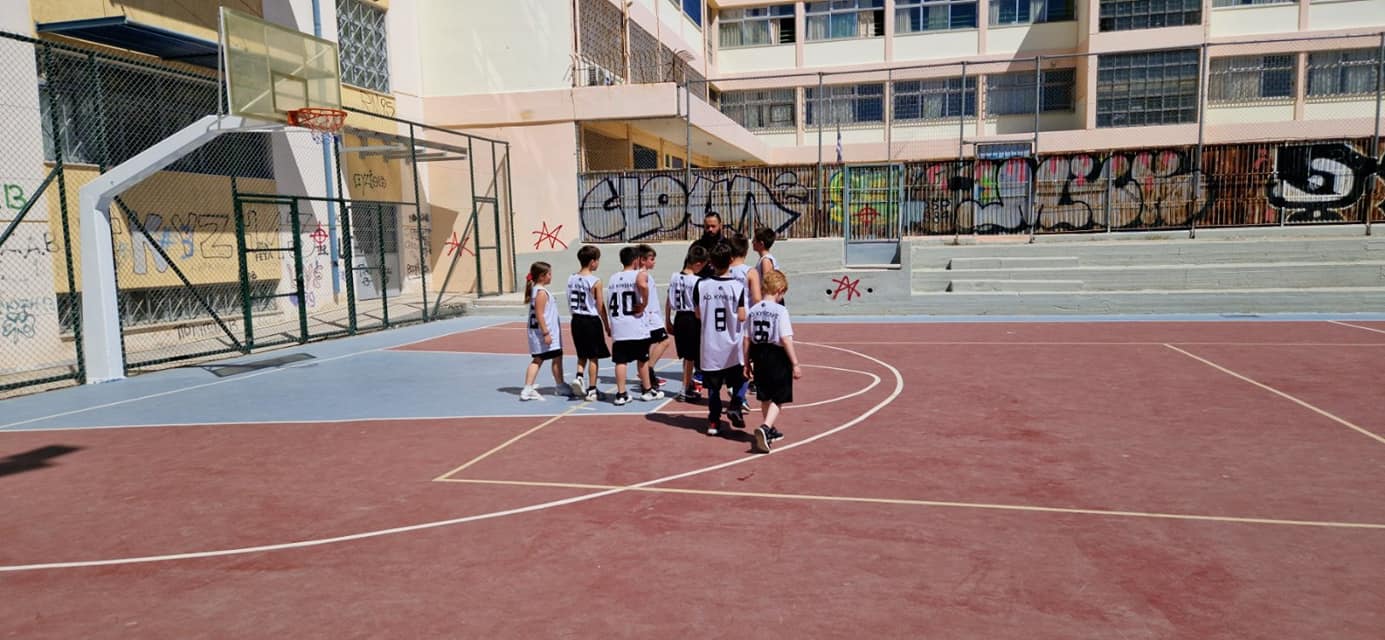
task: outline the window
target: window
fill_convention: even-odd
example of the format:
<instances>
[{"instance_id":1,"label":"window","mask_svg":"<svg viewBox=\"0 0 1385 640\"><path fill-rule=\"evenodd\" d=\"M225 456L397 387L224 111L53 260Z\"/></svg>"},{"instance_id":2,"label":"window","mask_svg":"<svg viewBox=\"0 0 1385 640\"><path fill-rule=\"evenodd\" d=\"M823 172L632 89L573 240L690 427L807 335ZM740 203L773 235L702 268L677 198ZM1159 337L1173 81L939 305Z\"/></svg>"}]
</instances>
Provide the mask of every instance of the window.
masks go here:
<instances>
[{"instance_id":1,"label":"window","mask_svg":"<svg viewBox=\"0 0 1385 640\"><path fill-rule=\"evenodd\" d=\"M913 81L897 81L892 84L893 94L893 118L897 121L912 121L953 118L964 116L974 116L976 109L976 77L966 77L965 84L962 78L953 78Z\"/></svg>"},{"instance_id":2,"label":"window","mask_svg":"<svg viewBox=\"0 0 1385 640\"><path fill-rule=\"evenodd\" d=\"M1258 5L1283 4L1288 4L1292 3L1296 4L1297 0L1213 0L1213 8L1222 7Z\"/></svg>"},{"instance_id":3,"label":"window","mask_svg":"<svg viewBox=\"0 0 1385 640\"><path fill-rule=\"evenodd\" d=\"M633 169L659 169L659 154L656 150L637 144L633 144Z\"/></svg>"},{"instance_id":4,"label":"window","mask_svg":"<svg viewBox=\"0 0 1385 640\"><path fill-rule=\"evenodd\" d=\"M1011 73L988 75L986 79L986 111L988 115L1000 115L1033 114L1035 109L1035 74L1031 70ZM1043 111L1070 111L1074 109L1073 101L1075 82L1075 69L1055 69L1041 72L1042 90L1041 103Z\"/></svg>"},{"instance_id":5,"label":"window","mask_svg":"<svg viewBox=\"0 0 1385 640\"><path fill-rule=\"evenodd\" d=\"M389 92L389 68L388 63L385 12L358 0L336 0L342 83L381 92Z\"/></svg>"},{"instance_id":6,"label":"window","mask_svg":"<svg viewBox=\"0 0 1385 640\"><path fill-rule=\"evenodd\" d=\"M975 0L897 0L895 15L896 33L911 33L940 30L977 28L976 4Z\"/></svg>"},{"instance_id":7,"label":"window","mask_svg":"<svg viewBox=\"0 0 1385 640\"><path fill-rule=\"evenodd\" d=\"M100 56L93 56L54 48L48 61L38 49L39 90L45 160L54 160L60 142L65 162L90 164L111 167L130 158L217 109L217 81L213 78L140 66ZM167 170L214 175L273 178L269 136L258 133L227 133L172 163ZM58 130L53 132L53 107L57 110ZM99 86L101 100L93 99ZM56 104L50 109L50 95Z\"/></svg>"},{"instance_id":8,"label":"window","mask_svg":"<svg viewBox=\"0 0 1385 640\"><path fill-rule=\"evenodd\" d=\"M1208 97L1210 102L1241 102L1275 98L1292 98L1295 94L1295 71L1296 55L1292 54L1249 56L1214 58L1209 62L1208 85Z\"/></svg>"},{"instance_id":9,"label":"window","mask_svg":"<svg viewBox=\"0 0 1385 640\"><path fill-rule=\"evenodd\" d=\"M683 12L689 19L700 27L702 26L702 0L681 0L681 7ZM669 0L672 5L679 6L680 0Z\"/></svg>"},{"instance_id":10,"label":"window","mask_svg":"<svg viewBox=\"0 0 1385 640\"><path fill-rule=\"evenodd\" d=\"M1100 0L1100 28L1101 32L1169 27L1200 24L1202 0Z\"/></svg>"},{"instance_id":11,"label":"window","mask_svg":"<svg viewBox=\"0 0 1385 640\"><path fill-rule=\"evenodd\" d=\"M822 96L817 96L817 87L805 88L805 107L806 125L819 125L818 114L822 114L821 121L822 125L851 124L883 122L884 118L883 103L883 84L864 84L860 85L843 85L822 87Z\"/></svg>"},{"instance_id":12,"label":"window","mask_svg":"<svg viewBox=\"0 0 1385 640\"><path fill-rule=\"evenodd\" d=\"M1378 70L1377 49L1357 49L1350 50L1319 52L1309 53L1307 69L1307 96L1326 96L1368 94L1375 93Z\"/></svg>"},{"instance_id":13,"label":"window","mask_svg":"<svg viewBox=\"0 0 1385 640\"><path fill-rule=\"evenodd\" d=\"M772 89L756 91L727 91L720 94L720 109L723 113L746 129L754 131L792 131L795 127L795 89Z\"/></svg>"},{"instance_id":14,"label":"window","mask_svg":"<svg viewBox=\"0 0 1385 640\"><path fill-rule=\"evenodd\" d=\"M1194 122L1197 114L1199 55L1196 49L1100 55L1098 59L1097 97L1097 127L1137 126Z\"/></svg>"},{"instance_id":15,"label":"window","mask_svg":"<svg viewBox=\"0 0 1385 640\"><path fill-rule=\"evenodd\" d=\"M989 7L989 25L1007 25L1066 21L1075 19L1072 0L991 0Z\"/></svg>"},{"instance_id":16,"label":"window","mask_svg":"<svg viewBox=\"0 0 1385 640\"><path fill-rule=\"evenodd\" d=\"M831 0L827 1L807 2L806 7L807 41L873 37L882 36L884 31L884 19L883 0Z\"/></svg>"},{"instance_id":17,"label":"window","mask_svg":"<svg viewBox=\"0 0 1385 640\"><path fill-rule=\"evenodd\" d=\"M769 7L723 10L719 14L720 48L731 48L795 43L794 5L778 5Z\"/></svg>"}]
</instances>

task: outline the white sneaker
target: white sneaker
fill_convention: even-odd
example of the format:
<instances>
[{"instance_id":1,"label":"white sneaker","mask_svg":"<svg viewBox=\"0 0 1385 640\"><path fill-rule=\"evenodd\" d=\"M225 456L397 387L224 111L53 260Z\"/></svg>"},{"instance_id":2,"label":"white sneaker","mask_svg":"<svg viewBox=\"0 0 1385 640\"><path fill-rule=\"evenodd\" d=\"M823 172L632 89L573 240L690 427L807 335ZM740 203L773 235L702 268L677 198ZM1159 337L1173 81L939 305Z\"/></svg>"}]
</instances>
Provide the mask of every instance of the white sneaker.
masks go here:
<instances>
[{"instance_id":1,"label":"white sneaker","mask_svg":"<svg viewBox=\"0 0 1385 640\"><path fill-rule=\"evenodd\" d=\"M584 382L582 377L578 376L575 380L569 383L569 387L571 391L571 397L576 398L581 398L586 395Z\"/></svg>"},{"instance_id":2,"label":"white sneaker","mask_svg":"<svg viewBox=\"0 0 1385 640\"><path fill-rule=\"evenodd\" d=\"M531 387L522 390L519 397L520 401L531 401L535 400L539 401L543 401L546 399L535 389Z\"/></svg>"},{"instance_id":3,"label":"white sneaker","mask_svg":"<svg viewBox=\"0 0 1385 640\"><path fill-rule=\"evenodd\" d=\"M587 401L594 402L599 400L600 396L598 391L594 386L592 388L586 391L585 398Z\"/></svg>"},{"instance_id":4,"label":"white sneaker","mask_svg":"<svg viewBox=\"0 0 1385 640\"><path fill-rule=\"evenodd\" d=\"M649 389L642 393L639 397L640 400L645 401L652 401L664 398L664 394L661 390L655 389Z\"/></svg>"}]
</instances>

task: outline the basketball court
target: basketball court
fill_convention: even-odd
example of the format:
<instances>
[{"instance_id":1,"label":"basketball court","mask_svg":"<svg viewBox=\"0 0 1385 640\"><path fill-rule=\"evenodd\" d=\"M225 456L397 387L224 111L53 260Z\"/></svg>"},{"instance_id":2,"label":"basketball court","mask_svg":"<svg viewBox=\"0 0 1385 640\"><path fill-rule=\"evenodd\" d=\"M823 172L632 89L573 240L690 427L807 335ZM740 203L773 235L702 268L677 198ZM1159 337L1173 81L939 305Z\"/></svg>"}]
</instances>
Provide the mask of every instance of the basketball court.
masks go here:
<instances>
[{"instance_id":1,"label":"basketball court","mask_svg":"<svg viewBox=\"0 0 1385 640\"><path fill-rule=\"evenodd\" d=\"M369 636L478 637L710 636L817 637L838 635L1056 638L1377 637L1385 600L1375 584L1384 571L1385 515L1373 483L1385 466L1385 412L1373 386L1384 372L1385 320L1150 322L797 322L805 375L779 425L788 436L768 455L751 454L747 434L705 436L705 404L637 401L623 407L555 397L543 372L544 402L518 402L525 344L523 323L467 317L6 401L0 429L0 480L7 486L0 573L9 628L20 637ZM659 368L676 392L678 363L665 359Z\"/></svg>"}]
</instances>

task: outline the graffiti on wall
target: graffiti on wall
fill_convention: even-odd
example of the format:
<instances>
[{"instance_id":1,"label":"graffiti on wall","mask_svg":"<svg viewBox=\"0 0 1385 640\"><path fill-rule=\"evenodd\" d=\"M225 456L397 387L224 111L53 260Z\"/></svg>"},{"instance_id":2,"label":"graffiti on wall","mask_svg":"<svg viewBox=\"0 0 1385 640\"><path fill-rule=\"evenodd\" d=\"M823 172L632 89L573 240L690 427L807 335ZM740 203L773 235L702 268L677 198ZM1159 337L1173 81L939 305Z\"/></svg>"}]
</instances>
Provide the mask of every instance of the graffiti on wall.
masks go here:
<instances>
[{"instance_id":1,"label":"graffiti on wall","mask_svg":"<svg viewBox=\"0 0 1385 640\"><path fill-rule=\"evenodd\" d=\"M1369 155L1363 155L1355 146L1340 142L1280 146L1275 156L1275 177L1267 187L1267 199L1271 205L1288 210L1288 221L1303 222L1346 219L1341 211L1356 206L1365 194L1375 186L1375 175L1385 179L1385 157L1379 160ZM1381 212L1385 212L1385 199L1375 205Z\"/></svg>"},{"instance_id":2,"label":"graffiti on wall","mask_svg":"<svg viewBox=\"0 0 1385 640\"><path fill-rule=\"evenodd\" d=\"M664 232L682 231L689 226L700 226L702 218L709 213L717 213L728 226L739 229L767 226L783 232L795 223L812 202L812 192L801 184L798 172L790 170L781 171L762 181L763 172L711 170L698 170L689 189L681 172L599 175L588 176L578 212L585 239L613 241L637 241Z\"/></svg>"}]
</instances>

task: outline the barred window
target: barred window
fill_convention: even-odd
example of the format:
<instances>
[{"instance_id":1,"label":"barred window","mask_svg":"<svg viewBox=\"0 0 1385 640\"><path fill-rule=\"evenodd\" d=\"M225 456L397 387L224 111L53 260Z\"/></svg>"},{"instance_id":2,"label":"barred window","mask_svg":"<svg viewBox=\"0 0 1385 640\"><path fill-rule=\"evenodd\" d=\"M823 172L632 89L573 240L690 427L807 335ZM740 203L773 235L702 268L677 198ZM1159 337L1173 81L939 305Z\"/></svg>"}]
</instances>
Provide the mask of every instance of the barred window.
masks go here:
<instances>
[{"instance_id":1,"label":"barred window","mask_svg":"<svg viewBox=\"0 0 1385 640\"><path fill-rule=\"evenodd\" d=\"M816 86L805 89L805 124L810 125L818 125L818 114L821 114L821 124L828 125L843 124L882 123L884 119L883 102L883 84L863 84L859 85L824 86L820 97Z\"/></svg>"},{"instance_id":2,"label":"barred window","mask_svg":"<svg viewBox=\"0 0 1385 640\"><path fill-rule=\"evenodd\" d=\"M1295 94L1295 70L1296 62L1294 53L1277 55L1225 57L1212 59L1209 64L1208 83L1208 97L1210 102L1240 102L1279 98L1292 98Z\"/></svg>"},{"instance_id":3,"label":"barred window","mask_svg":"<svg viewBox=\"0 0 1385 640\"><path fill-rule=\"evenodd\" d=\"M1007 25L1066 21L1076 19L1072 0L990 0L989 25Z\"/></svg>"},{"instance_id":4,"label":"barred window","mask_svg":"<svg viewBox=\"0 0 1385 640\"><path fill-rule=\"evenodd\" d=\"M884 36L884 19L883 0L829 0L806 3L806 41L813 41Z\"/></svg>"},{"instance_id":5,"label":"barred window","mask_svg":"<svg viewBox=\"0 0 1385 640\"><path fill-rule=\"evenodd\" d=\"M976 76L966 78L964 83L962 78L910 81L897 81L892 84L893 98L893 118L897 121L914 121L974 116L976 109Z\"/></svg>"},{"instance_id":6,"label":"barred window","mask_svg":"<svg viewBox=\"0 0 1385 640\"><path fill-rule=\"evenodd\" d=\"M385 12L360 0L336 0L342 83L385 93L390 90Z\"/></svg>"},{"instance_id":7,"label":"barred window","mask_svg":"<svg viewBox=\"0 0 1385 640\"><path fill-rule=\"evenodd\" d=\"M633 144L633 169L659 169L659 154L656 150L637 144Z\"/></svg>"},{"instance_id":8,"label":"barred window","mask_svg":"<svg viewBox=\"0 0 1385 640\"><path fill-rule=\"evenodd\" d=\"M895 14L896 32L902 34L941 30L977 28L977 3L973 0L897 0Z\"/></svg>"},{"instance_id":9,"label":"barred window","mask_svg":"<svg viewBox=\"0 0 1385 640\"><path fill-rule=\"evenodd\" d=\"M795 127L795 89L785 89L730 91L722 92L719 97L720 111L749 131L792 131Z\"/></svg>"},{"instance_id":10,"label":"barred window","mask_svg":"<svg viewBox=\"0 0 1385 640\"><path fill-rule=\"evenodd\" d=\"M1034 114L1036 101L1035 74L1031 70L1011 73L987 75L986 80L986 111L988 115ZM1055 111L1072 111L1074 106L1075 70L1070 68L1041 71L1040 76L1042 83L1042 97L1040 103L1044 112Z\"/></svg>"},{"instance_id":11,"label":"barred window","mask_svg":"<svg viewBox=\"0 0 1385 640\"><path fill-rule=\"evenodd\" d=\"M795 43L794 5L777 5L768 7L721 10L719 15L720 48L731 48Z\"/></svg>"},{"instance_id":12,"label":"barred window","mask_svg":"<svg viewBox=\"0 0 1385 640\"><path fill-rule=\"evenodd\" d=\"M1197 113L1199 57L1196 49L1100 55L1098 59L1097 100L1097 127L1135 126L1195 122Z\"/></svg>"},{"instance_id":13,"label":"barred window","mask_svg":"<svg viewBox=\"0 0 1385 640\"><path fill-rule=\"evenodd\" d=\"M1100 0L1100 13L1099 24L1101 32L1169 27L1200 24L1202 0Z\"/></svg>"},{"instance_id":14,"label":"barred window","mask_svg":"<svg viewBox=\"0 0 1385 640\"><path fill-rule=\"evenodd\" d=\"M1213 8L1223 7L1280 4L1296 4L1298 0L1213 0Z\"/></svg>"},{"instance_id":15,"label":"barred window","mask_svg":"<svg viewBox=\"0 0 1385 640\"><path fill-rule=\"evenodd\" d=\"M1375 92L1378 72L1377 49L1363 49L1315 52L1309 54L1307 69L1307 96L1328 96L1370 94Z\"/></svg>"}]
</instances>

